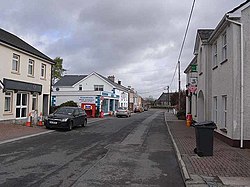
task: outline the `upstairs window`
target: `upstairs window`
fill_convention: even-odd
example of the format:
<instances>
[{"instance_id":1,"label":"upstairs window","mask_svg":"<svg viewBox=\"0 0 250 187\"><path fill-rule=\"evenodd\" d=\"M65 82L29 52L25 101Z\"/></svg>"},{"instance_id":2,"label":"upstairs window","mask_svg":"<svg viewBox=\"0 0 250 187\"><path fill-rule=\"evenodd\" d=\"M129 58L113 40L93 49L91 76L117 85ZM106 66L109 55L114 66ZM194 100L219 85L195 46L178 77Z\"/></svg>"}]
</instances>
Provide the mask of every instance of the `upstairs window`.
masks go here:
<instances>
[{"instance_id":1,"label":"upstairs window","mask_svg":"<svg viewBox=\"0 0 250 187\"><path fill-rule=\"evenodd\" d=\"M45 64L41 64L41 78L45 78L44 79L46 78L46 65Z\"/></svg>"},{"instance_id":2,"label":"upstairs window","mask_svg":"<svg viewBox=\"0 0 250 187\"><path fill-rule=\"evenodd\" d=\"M225 61L227 58L227 36L225 32L222 36L222 61Z\"/></svg>"},{"instance_id":3,"label":"upstairs window","mask_svg":"<svg viewBox=\"0 0 250 187\"><path fill-rule=\"evenodd\" d=\"M216 67L218 64L217 51L217 42L215 42L213 46L213 67Z\"/></svg>"},{"instance_id":4,"label":"upstairs window","mask_svg":"<svg viewBox=\"0 0 250 187\"><path fill-rule=\"evenodd\" d=\"M203 69L202 65L203 61L202 63L202 54L203 56L202 52L202 48L200 48L199 59L199 73L202 73L202 67Z\"/></svg>"},{"instance_id":5,"label":"upstairs window","mask_svg":"<svg viewBox=\"0 0 250 187\"><path fill-rule=\"evenodd\" d=\"M34 60L29 59L28 68L28 75L33 76L34 76Z\"/></svg>"},{"instance_id":6,"label":"upstairs window","mask_svg":"<svg viewBox=\"0 0 250 187\"><path fill-rule=\"evenodd\" d=\"M104 90L104 86L102 85L94 85L94 91L103 91Z\"/></svg>"},{"instance_id":7,"label":"upstairs window","mask_svg":"<svg viewBox=\"0 0 250 187\"><path fill-rule=\"evenodd\" d=\"M82 91L82 85L79 85L79 91Z\"/></svg>"},{"instance_id":8,"label":"upstairs window","mask_svg":"<svg viewBox=\"0 0 250 187\"><path fill-rule=\"evenodd\" d=\"M13 54L12 65L12 71L19 73L20 65L20 56L15 54Z\"/></svg>"}]
</instances>

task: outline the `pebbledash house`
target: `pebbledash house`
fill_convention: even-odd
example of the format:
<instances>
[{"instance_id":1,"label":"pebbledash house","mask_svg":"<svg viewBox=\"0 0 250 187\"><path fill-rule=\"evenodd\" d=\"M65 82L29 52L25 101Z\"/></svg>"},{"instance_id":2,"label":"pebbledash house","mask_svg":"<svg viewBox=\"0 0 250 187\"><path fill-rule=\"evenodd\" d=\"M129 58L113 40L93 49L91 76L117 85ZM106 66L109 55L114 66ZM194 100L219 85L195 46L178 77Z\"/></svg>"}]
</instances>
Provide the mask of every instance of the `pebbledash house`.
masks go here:
<instances>
[{"instance_id":1,"label":"pebbledash house","mask_svg":"<svg viewBox=\"0 0 250 187\"><path fill-rule=\"evenodd\" d=\"M29 114L40 114L47 115L49 112L51 85L51 68L54 63L53 60L30 45L18 37L2 29L0 29L0 102L0 122L20 123L26 120Z\"/></svg>"},{"instance_id":2,"label":"pebbledash house","mask_svg":"<svg viewBox=\"0 0 250 187\"><path fill-rule=\"evenodd\" d=\"M53 85L52 100L52 105L58 106L67 101L72 101L76 102L79 106L85 110L89 117L97 117L101 111L106 115L110 114L117 110L118 107L129 107L129 89L121 85L121 81L115 82L115 76L110 76L107 78L95 72L93 72L87 75L65 75L57 82Z\"/></svg>"},{"instance_id":3,"label":"pebbledash house","mask_svg":"<svg viewBox=\"0 0 250 187\"><path fill-rule=\"evenodd\" d=\"M215 135L232 146L237 147L250 147L250 86L248 85L250 81L250 1L248 0L226 13L215 29L198 29L194 49L195 56L185 71L187 75L187 91L188 89L186 112L192 114L195 121L199 121L211 120L215 122L217 126Z\"/></svg>"}]
</instances>

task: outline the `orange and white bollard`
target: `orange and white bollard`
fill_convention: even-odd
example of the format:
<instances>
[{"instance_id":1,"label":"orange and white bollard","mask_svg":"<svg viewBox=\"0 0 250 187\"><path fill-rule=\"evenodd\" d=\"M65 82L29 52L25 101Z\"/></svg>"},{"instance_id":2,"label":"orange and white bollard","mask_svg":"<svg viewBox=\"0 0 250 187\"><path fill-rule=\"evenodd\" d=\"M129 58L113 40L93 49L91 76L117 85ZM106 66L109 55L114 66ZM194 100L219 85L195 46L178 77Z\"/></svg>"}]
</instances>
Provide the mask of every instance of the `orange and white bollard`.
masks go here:
<instances>
[{"instance_id":1,"label":"orange and white bollard","mask_svg":"<svg viewBox=\"0 0 250 187\"><path fill-rule=\"evenodd\" d=\"M27 127L31 127L31 113L29 113L28 116L26 124Z\"/></svg>"},{"instance_id":2,"label":"orange and white bollard","mask_svg":"<svg viewBox=\"0 0 250 187\"><path fill-rule=\"evenodd\" d=\"M42 116L42 112L40 112L40 118L39 116L38 126L43 126Z\"/></svg>"},{"instance_id":3,"label":"orange and white bollard","mask_svg":"<svg viewBox=\"0 0 250 187\"><path fill-rule=\"evenodd\" d=\"M191 126L193 119L192 118L192 114L187 114L186 119L186 126L189 127Z\"/></svg>"}]
</instances>

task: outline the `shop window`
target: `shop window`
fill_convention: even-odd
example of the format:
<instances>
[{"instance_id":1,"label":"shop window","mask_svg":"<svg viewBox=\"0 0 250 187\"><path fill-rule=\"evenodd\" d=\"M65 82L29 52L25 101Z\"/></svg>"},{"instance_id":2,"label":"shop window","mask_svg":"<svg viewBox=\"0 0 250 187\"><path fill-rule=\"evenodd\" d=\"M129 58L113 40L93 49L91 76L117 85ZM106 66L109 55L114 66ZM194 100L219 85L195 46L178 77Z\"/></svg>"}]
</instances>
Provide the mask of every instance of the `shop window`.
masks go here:
<instances>
[{"instance_id":1,"label":"shop window","mask_svg":"<svg viewBox=\"0 0 250 187\"><path fill-rule=\"evenodd\" d=\"M28 68L28 75L33 76L34 76L34 60L29 59Z\"/></svg>"},{"instance_id":2,"label":"shop window","mask_svg":"<svg viewBox=\"0 0 250 187\"><path fill-rule=\"evenodd\" d=\"M103 91L104 90L104 86L102 85L94 85L94 91Z\"/></svg>"},{"instance_id":3,"label":"shop window","mask_svg":"<svg viewBox=\"0 0 250 187\"><path fill-rule=\"evenodd\" d=\"M5 101L4 108L4 112L12 112L12 106L11 108L12 104L12 99L13 101L12 97L12 93L10 92L5 92Z\"/></svg>"},{"instance_id":4,"label":"shop window","mask_svg":"<svg viewBox=\"0 0 250 187\"><path fill-rule=\"evenodd\" d=\"M26 93L17 93L16 104L16 118L22 118L27 117L28 100L28 94Z\"/></svg>"},{"instance_id":5,"label":"shop window","mask_svg":"<svg viewBox=\"0 0 250 187\"><path fill-rule=\"evenodd\" d=\"M13 54L12 65L12 71L18 73L19 73L20 65L20 56L16 54Z\"/></svg>"}]
</instances>

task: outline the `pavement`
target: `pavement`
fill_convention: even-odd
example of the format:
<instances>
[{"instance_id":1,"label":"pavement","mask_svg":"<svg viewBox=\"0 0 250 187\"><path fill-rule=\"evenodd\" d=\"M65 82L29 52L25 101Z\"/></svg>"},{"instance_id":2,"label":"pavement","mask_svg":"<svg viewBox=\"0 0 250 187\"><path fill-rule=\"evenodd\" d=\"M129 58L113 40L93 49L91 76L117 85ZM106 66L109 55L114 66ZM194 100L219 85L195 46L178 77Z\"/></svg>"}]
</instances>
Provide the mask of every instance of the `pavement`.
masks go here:
<instances>
[{"instance_id":1,"label":"pavement","mask_svg":"<svg viewBox=\"0 0 250 187\"><path fill-rule=\"evenodd\" d=\"M175 149L179 164L185 184L189 187L204 187L202 186L219 187L223 186L230 187L250 187L250 149L243 149L231 147L220 140L214 137L213 152L213 156L208 156L200 157L193 152L196 145L195 129L192 127L186 127L185 121L177 119L175 115L171 113L165 112L165 118L166 126L168 129ZM28 127L20 125L8 124L0 124L0 144L2 144L47 133L53 132L55 130L49 130L42 126L38 126ZM88 124L105 119L106 118L88 118Z\"/></svg>"}]
</instances>

